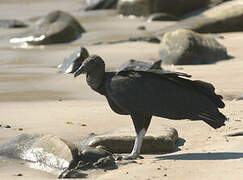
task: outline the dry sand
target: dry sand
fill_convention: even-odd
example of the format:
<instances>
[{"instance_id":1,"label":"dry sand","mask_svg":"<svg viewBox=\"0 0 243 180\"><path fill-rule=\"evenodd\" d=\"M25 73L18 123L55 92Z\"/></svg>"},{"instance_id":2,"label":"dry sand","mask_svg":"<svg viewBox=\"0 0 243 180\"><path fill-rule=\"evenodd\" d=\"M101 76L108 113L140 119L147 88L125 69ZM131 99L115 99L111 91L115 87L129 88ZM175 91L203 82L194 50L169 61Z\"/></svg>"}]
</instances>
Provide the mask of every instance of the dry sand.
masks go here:
<instances>
[{"instance_id":1,"label":"dry sand","mask_svg":"<svg viewBox=\"0 0 243 180\"><path fill-rule=\"evenodd\" d=\"M18 134L27 133L46 133L56 135L71 141L76 141L92 132L99 133L123 127L133 126L129 116L121 116L112 112L104 98L90 89L86 84L84 77L74 79L71 75L56 74L56 66L76 48L88 41L106 40L121 39L132 34L141 33L136 30L137 25L146 25L149 30L154 30L159 27L166 26L172 23L148 23L143 19L121 19L117 16L110 17L100 16L84 20L86 16L77 11L83 4L74 0L70 1L60 0L57 8L71 12L78 18L84 21L83 26L87 28L88 32L81 40L68 44L22 49L9 44L4 39L0 41L1 56L0 61L0 124L8 124L13 127L9 129L0 128L0 144L4 143ZM224 96L226 107L221 111L230 118L225 127L215 130L202 122L193 122L184 120L176 121L154 117L148 132L158 131L158 126L166 125L176 128L180 137L186 141L174 153L144 155L145 159L137 160L138 164L129 164L116 170L108 171L95 178L100 180L107 179L132 179L147 180L151 179L186 180L216 180L243 179L243 137L235 137L227 138L223 135L232 132L243 131L243 101L231 101L236 97L243 93L243 33L223 33L224 39L218 40L226 46L230 55L235 58L210 65L184 66L164 66L168 69L185 72L192 75L194 79L200 79L214 84L218 93ZM86 46L90 53L101 55L105 60L109 69L114 69L124 62L132 58L140 60L153 60L158 58L159 45L139 42L108 45ZM25 19L43 15L56 8L57 1L4 1L0 1L0 17ZM19 161L10 161L6 159L0 159L0 180L29 179L56 179L56 174L28 168ZM0 29L0 35L10 34L20 30L12 30L8 32L4 29ZM19 173L23 173L23 178L15 175ZM24 128L20 132L18 128ZM80 125L85 123L87 126Z\"/></svg>"}]
</instances>

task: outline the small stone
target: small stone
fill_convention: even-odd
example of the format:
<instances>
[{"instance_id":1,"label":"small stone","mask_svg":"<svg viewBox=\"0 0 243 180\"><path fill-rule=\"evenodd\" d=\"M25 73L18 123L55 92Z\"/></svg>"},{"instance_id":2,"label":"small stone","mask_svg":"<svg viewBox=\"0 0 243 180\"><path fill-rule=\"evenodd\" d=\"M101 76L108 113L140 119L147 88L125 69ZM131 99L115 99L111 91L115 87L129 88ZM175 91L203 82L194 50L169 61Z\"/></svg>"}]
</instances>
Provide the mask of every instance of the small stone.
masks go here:
<instances>
[{"instance_id":1,"label":"small stone","mask_svg":"<svg viewBox=\"0 0 243 180\"><path fill-rule=\"evenodd\" d=\"M179 19L177 17L167 13L153 13L155 14L151 14L148 19L149 22L154 21L174 21Z\"/></svg>"},{"instance_id":2,"label":"small stone","mask_svg":"<svg viewBox=\"0 0 243 180\"><path fill-rule=\"evenodd\" d=\"M23 131L23 128L19 128L16 130L20 131Z\"/></svg>"},{"instance_id":3,"label":"small stone","mask_svg":"<svg viewBox=\"0 0 243 180\"><path fill-rule=\"evenodd\" d=\"M23 176L23 174L21 173L17 173L16 176Z\"/></svg>"},{"instance_id":4,"label":"small stone","mask_svg":"<svg viewBox=\"0 0 243 180\"><path fill-rule=\"evenodd\" d=\"M65 123L67 124L74 125L74 123L69 121L67 122Z\"/></svg>"},{"instance_id":5,"label":"small stone","mask_svg":"<svg viewBox=\"0 0 243 180\"><path fill-rule=\"evenodd\" d=\"M88 126L85 124L81 124L81 126L86 127L84 126Z\"/></svg>"},{"instance_id":6,"label":"small stone","mask_svg":"<svg viewBox=\"0 0 243 180\"><path fill-rule=\"evenodd\" d=\"M115 161L115 159L111 156L107 157L101 158L96 162L94 163L94 167L95 166L99 168L109 168L114 167L116 166Z\"/></svg>"},{"instance_id":7,"label":"small stone","mask_svg":"<svg viewBox=\"0 0 243 180\"><path fill-rule=\"evenodd\" d=\"M146 27L144 26L138 26L137 29L140 30L146 30Z\"/></svg>"},{"instance_id":8,"label":"small stone","mask_svg":"<svg viewBox=\"0 0 243 180\"><path fill-rule=\"evenodd\" d=\"M2 128L11 128L11 126L9 125L1 125Z\"/></svg>"},{"instance_id":9,"label":"small stone","mask_svg":"<svg viewBox=\"0 0 243 180\"><path fill-rule=\"evenodd\" d=\"M157 170L161 170L161 168L157 168Z\"/></svg>"},{"instance_id":10,"label":"small stone","mask_svg":"<svg viewBox=\"0 0 243 180\"><path fill-rule=\"evenodd\" d=\"M153 37L141 37L133 38L129 38L129 41L133 42L142 41L146 42L151 43L159 44L161 42L160 39L154 36L155 37L151 36Z\"/></svg>"},{"instance_id":11,"label":"small stone","mask_svg":"<svg viewBox=\"0 0 243 180\"><path fill-rule=\"evenodd\" d=\"M167 176L167 174L164 174L164 176Z\"/></svg>"},{"instance_id":12,"label":"small stone","mask_svg":"<svg viewBox=\"0 0 243 180\"><path fill-rule=\"evenodd\" d=\"M111 155L112 154L108 152L103 149L99 148L92 147L89 147L85 148L82 152L81 157L80 155L81 161L88 163L88 162L93 163L97 162L97 166L102 166L102 164L103 163L98 161L101 159ZM102 163L100 164L98 163Z\"/></svg>"},{"instance_id":13,"label":"small stone","mask_svg":"<svg viewBox=\"0 0 243 180\"><path fill-rule=\"evenodd\" d=\"M81 172L80 170L74 169L68 170L70 169L67 169L63 171L58 177L58 179L67 178L83 178L87 177L87 174Z\"/></svg>"}]
</instances>

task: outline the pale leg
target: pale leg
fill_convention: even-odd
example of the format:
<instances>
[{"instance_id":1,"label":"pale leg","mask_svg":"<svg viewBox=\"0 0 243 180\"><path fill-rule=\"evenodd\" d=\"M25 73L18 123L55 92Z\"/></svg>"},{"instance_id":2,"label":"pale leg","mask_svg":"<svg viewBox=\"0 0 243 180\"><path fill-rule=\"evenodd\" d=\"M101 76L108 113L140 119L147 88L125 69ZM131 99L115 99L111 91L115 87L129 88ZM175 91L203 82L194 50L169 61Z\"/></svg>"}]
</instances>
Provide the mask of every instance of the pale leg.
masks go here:
<instances>
[{"instance_id":1,"label":"pale leg","mask_svg":"<svg viewBox=\"0 0 243 180\"><path fill-rule=\"evenodd\" d=\"M142 145L144 135L145 137L146 131L147 130L143 129L141 130L140 130L136 137L132 152L129 155L123 156L123 159L134 159L138 158Z\"/></svg>"}]
</instances>

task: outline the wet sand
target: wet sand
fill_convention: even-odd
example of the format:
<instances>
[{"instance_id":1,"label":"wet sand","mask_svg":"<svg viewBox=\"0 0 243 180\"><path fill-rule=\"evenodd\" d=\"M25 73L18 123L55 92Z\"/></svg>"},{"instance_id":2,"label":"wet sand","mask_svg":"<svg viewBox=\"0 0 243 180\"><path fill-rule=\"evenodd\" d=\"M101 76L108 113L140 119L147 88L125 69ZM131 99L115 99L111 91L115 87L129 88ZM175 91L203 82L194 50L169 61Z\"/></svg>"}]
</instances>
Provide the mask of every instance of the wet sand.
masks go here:
<instances>
[{"instance_id":1,"label":"wet sand","mask_svg":"<svg viewBox=\"0 0 243 180\"><path fill-rule=\"evenodd\" d=\"M107 42L139 36L145 32L135 29L141 25L146 25L148 36L153 31L172 24L176 22L161 22L149 23L143 18L132 19L119 17L114 11L104 11L83 13L80 9L84 6L82 2L73 0L69 1L58 0L58 8L69 12L75 16L87 30L82 39L66 44L22 48L17 45L8 43L8 37L23 30L12 30L0 29L0 49L1 53L0 62L0 124L10 124L12 129L0 128L0 144L4 143L18 134L27 133L39 133L56 135L71 141L75 141L86 136L92 132L101 133L123 127L133 126L129 116L121 116L112 112L104 98L90 89L86 84L84 75L75 79L71 76L57 73L57 65L61 63L65 57L72 53L78 47L84 45L91 54L97 54L103 57L106 62L108 70L116 69L119 65L130 59L149 61L159 59L159 45L142 42L131 42L115 44L93 45L93 43L103 41ZM183 146L179 146L175 153L144 155L144 160L137 160L138 164L131 164L112 171L107 171L94 179L139 179L143 180L154 179L183 179L187 180L204 179L243 179L243 148L242 137L225 138L225 134L237 131L243 131L243 101L231 101L236 97L243 93L243 56L242 52L243 42L243 33L237 33L222 33L223 39L218 40L226 46L229 53L235 59L222 61L211 65L163 66L167 69L185 72L192 75L192 79L200 79L214 84L218 93L224 96L226 106L222 111L230 118L225 127L214 130L202 122L193 122L184 120L176 121L153 117L148 133L158 130L158 126L167 125L177 129L180 137L186 140ZM0 0L0 17L5 18L16 18L24 20L33 19L56 9L57 1L13 0L9 1ZM0 173L1 179L15 180L20 178L27 179L56 179L56 174L28 168L19 161L14 161L0 158ZM19 173L23 173L23 178L15 175ZM88 126L80 126L84 123ZM20 132L19 128L24 128Z\"/></svg>"}]
</instances>

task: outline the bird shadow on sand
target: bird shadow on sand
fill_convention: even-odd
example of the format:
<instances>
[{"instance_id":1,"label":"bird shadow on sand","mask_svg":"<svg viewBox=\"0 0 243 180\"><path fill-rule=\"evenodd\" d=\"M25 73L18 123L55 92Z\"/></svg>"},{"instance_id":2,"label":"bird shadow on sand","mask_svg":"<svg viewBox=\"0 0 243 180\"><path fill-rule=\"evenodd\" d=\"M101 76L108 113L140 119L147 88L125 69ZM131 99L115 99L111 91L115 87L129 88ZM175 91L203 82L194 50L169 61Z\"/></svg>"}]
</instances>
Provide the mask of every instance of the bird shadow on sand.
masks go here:
<instances>
[{"instance_id":1,"label":"bird shadow on sand","mask_svg":"<svg viewBox=\"0 0 243 180\"><path fill-rule=\"evenodd\" d=\"M155 158L158 160L226 160L235 159L239 159L243 158L243 153L233 152L214 152L212 153L189 153L181 154L171 155L159 156Z\"/></svg>"}]
</instances>

